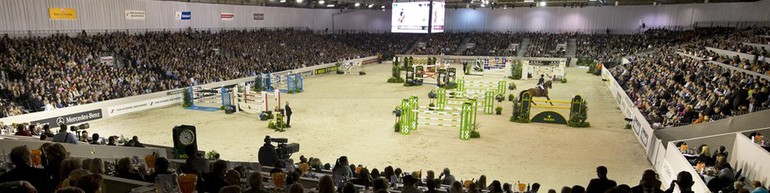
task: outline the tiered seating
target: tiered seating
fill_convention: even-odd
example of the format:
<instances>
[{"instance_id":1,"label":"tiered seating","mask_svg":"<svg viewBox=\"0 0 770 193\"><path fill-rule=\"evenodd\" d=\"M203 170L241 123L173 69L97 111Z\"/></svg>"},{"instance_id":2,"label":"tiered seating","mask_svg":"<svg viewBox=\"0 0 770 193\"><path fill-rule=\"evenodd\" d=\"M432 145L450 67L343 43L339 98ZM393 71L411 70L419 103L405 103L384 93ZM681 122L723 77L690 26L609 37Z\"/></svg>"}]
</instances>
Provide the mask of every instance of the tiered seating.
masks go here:
<instances>
[{"instance_id":1,"label":"tiered seating","mask_svg":"<svg viewBox=\"0 0 770 193\"><path fill-rule=\"evenodd\" d=\"M517 47L513 48L509 47L513 44L520 44L522 39L521 38L521 34L515 33L474 33L469 36L471 37L470 42L475 43L474 47L465 51L464 55L491 56L515 56L516 52L519 48Z\"/></svg>"},{"instance_id":2,"label":"tiered seating","mask_svg":"<svg viewBox=\"0 0 770 193\"><path fill-rule=\"evenodd\" d=\"M72 106L183 87L190 85L201 84L252 76L260 72L273 72L332 62L345 58L355 58L365 56L373 53L349 47L339 42L327 40L321 36L308 31L284 30L258 30L254 31L227 31L216 34L205 32L150 32L139 35L116 33L90 35L84 34L74 37L60 35L38 38L0 38L0 67L4 70L0 80L0 99L3 104L1 117ZM102 63L99 57L114 56L115 64Z\"/></svg>"}]
</instances>

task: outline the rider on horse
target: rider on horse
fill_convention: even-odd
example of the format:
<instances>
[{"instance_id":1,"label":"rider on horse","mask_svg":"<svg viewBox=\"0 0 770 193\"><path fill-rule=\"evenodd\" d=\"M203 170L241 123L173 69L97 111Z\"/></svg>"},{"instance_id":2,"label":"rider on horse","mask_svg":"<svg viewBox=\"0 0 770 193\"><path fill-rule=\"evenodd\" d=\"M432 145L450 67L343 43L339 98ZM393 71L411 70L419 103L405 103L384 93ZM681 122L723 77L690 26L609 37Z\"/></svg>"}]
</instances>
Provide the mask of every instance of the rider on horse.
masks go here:
<instances>
[{"instance_id":1,"label":"rider on horse","mask_svg":"<svg viewBox=\"0 0 770 193\"><path fill-rule=\"evenodd\" d=\"M542 73L541 76L538 81L537 86L538 90L539 88L541 92L542 91L544 90L544 76Z\"/></svg>"}]
</instances>

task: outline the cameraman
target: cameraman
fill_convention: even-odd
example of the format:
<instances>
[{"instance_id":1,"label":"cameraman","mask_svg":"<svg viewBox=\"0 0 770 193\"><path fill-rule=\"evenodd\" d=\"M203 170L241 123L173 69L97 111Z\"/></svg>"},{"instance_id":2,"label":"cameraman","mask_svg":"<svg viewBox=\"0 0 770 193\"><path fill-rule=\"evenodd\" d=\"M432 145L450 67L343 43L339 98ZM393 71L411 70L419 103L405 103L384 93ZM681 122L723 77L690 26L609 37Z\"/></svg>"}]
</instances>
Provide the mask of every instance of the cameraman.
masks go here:
<instances>
[{"instance_id":1,"label":"cameraman","mask_svg":"<svg viewBox=\"0 0 770 193\"><path fill-rule=\"evenodd\" d=\"M266 136L264 140L265 144L259 149L258 154L258 160L261 165L275 167L277 163L279 161L277 153L275 146L272 145L271 142L270 136Z\"/></svg>"}]
</instances>

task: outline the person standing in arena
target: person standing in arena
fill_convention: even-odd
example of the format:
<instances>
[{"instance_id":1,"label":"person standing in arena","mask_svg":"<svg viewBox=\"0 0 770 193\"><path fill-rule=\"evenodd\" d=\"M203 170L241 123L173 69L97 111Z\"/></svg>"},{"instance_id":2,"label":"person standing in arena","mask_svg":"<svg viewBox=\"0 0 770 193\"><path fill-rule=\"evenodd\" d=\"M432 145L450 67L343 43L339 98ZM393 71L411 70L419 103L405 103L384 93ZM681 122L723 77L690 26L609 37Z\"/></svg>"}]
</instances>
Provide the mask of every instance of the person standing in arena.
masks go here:
<instances>
[{"instance_id":1,"label":"person standing in arena","mask_svg":"<svg viewBox=\"0 0 770 193\"><path fill-rule=\"evenodd\" d=\"M287 121L286 122L286 128L290 128L292 126L290 125L291 119L292 111L289 105L289 103L287 100L285 107L285 113Z\"/></svg>"}]
</instances>

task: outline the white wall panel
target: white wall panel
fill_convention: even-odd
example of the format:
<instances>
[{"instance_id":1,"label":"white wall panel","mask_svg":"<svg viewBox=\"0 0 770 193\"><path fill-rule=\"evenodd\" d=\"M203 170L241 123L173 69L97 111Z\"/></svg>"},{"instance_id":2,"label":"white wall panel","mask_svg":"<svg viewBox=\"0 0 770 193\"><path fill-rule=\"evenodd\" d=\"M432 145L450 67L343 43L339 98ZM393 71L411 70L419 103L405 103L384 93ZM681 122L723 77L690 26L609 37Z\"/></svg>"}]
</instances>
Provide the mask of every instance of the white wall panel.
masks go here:
<instances>
[{"instance_id":1,"label":"white wall panel","mask_svg":"<svg viewBox=\"0 0 770 193\"><path fill-rule=\"evenodd\" d=\"M329 29L380 32L390 30L390 11L370 10L353 11L340 14L339 9L307 9L192 3L161 1L137 0L0 0L0 32L9 33L25 33L31 31L42 33L61 31L134 29L203 28L208 28L305 27L317 30ZM690 26L699 21L770 21L770 12L766 11L770 4L770 0L751 3L730 3L708 4L613 6L576 8L554 7L538 8L520 7L505 9L457 9L451 8L446 10L446 31L538 31L561 32L577 31L588 32L601 32L606 29L619 30L615 32L632 32L638 30L641 22L651 27ZM66 7L78 9L78 20L49 20L47 11L48 7ZM147 20L126 20L124 16L125 10L145 10ZM175 20L175 11L192 11L192 19L188 21ZM234 13L236 18L232 21L222 21L219 16L221 12ZM264 13L264 20L258 21L253 20L253 13Z\"/></svg>"}]
</instances>

